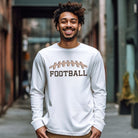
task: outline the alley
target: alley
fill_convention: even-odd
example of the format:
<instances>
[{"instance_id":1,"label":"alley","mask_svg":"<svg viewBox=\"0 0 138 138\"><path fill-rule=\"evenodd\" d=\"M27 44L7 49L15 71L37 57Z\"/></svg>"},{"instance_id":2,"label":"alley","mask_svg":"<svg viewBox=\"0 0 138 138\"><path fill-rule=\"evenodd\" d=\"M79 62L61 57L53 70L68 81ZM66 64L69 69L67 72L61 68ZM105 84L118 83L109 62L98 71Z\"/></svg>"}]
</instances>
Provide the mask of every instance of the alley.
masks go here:
<instances>
[{"instance_id":1,"label":"alley","mask_svg":"<svg viewBox=\"0 0 138 138\"><path fill-rule=\"evenodd\" d=\"M54 16L54 12L58 7L59 3L65 3L69 0L0 0L0 138L37 138L34 130L30 123L31 119L30 99L18 98L29 93L32 75L32 67L35 56L41 49L49 47L53 44L57 43L61 41L61 30L55 27ZM71 0L71 2L79 2L86 10L84 13L84 24L82 23L80 32L76 28L76 37L78 34L78 42L88 45L97 49L101 54L103 59L106 75L107 105L105 121L106 125L103 131L101 138L138 138L138 123L135 130L131 125L131 115L122 115L118 113L119 105L115 104L116 102L125 103L138 102L138 26L138 0ZM88 66L93 70L93 66L89 66L92 61L96 61L97 58L90 60L86 58L93 55L88 51L86 57L82 57L82 54L75 53L70 55L63 53L66 57L58 58L56 54L53 56L48 56L45 63L50 63L49 67L50 71L50 76L54 81L53 77L59 77L63 78L67 77L76 79L78 76L83 78L88 76L85 70L80 71L79 66L83 68ZM65 66L68 70L54 70L55 66L62 67ZM75 31L73 29L70 31L65 31L68 36ZM79 61L81 59L89 61L88 65ZM62 89L63 83L58 82L58 88ZM56 90L55 83L50 83L53 88ZM72 70L72 65L79 70L74 69ZM89 81L93 77L90 73ZM138 115L134 113L136 119L138 119ZM63 62L58 59L62 58L64 58ZM72 55L76 55L77 56L73 56L74 60L72 60ZM48 67L45 72L48 73ZM69 83L72 82L69 78ZM133 122L138 122L138 121L133 120ZM52 52L45 52L49 54ZM65 62L69 64L66 66ZM84 51L81 53L85 53L85 49ZM71 65L71 69L68 65ZM136 111L133 108L132 111ZM80 17L78 17L79 21Z\"/></svg>"},{"instance_id":2,"label":"alley","mask_svg":"<svg viewBox=\"0 0 138 138\"><path fill-rule=\"evenodd\" d=\"M25 100L21 99L18 99L13 105L7 112L7 113L0 118L0 138L35 138L35 133L31 125L30 124L31 118L30 103L29 99ZM138 138L138 130L131 127L131 116L129 115L118 115L117 108L118 110L118 105L114 104L107 104L106 115L106 121L105 119L106 124L101 138Z\"/></svg>"}]
</instances>

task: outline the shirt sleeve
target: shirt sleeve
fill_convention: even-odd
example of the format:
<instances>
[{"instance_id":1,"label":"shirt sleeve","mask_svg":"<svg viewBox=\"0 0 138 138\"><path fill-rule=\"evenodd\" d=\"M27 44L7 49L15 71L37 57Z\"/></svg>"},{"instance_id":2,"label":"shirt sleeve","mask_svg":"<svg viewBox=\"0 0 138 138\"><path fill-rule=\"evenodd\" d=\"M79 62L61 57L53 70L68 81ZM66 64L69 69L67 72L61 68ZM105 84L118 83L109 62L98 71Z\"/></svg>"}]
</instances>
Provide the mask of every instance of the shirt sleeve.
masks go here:
<instances>
[{"instance_id":1,"label":"shirt sleeve","mask_svg":"<svg viewBox=\"0 0 138 138\"><path fill-rule=\"evenodd\" d=\"M44 124L42 120L43 112L43 103L44 95L44 91L46 84L46 75L44 65L44 61L40 54L38 53L35 58L33 63L32 74L31 87L30 91L31 103L32 116L32 120L31 124L32 124L35 130L36 130L41 127L45 125Z\"/></svg>"},{"instance_id":2,"label":"shirt sleeve","mask_svg":"<svg viewBox=\"0 0 138 138\"><path fill-rule=\"evenodd\" d=\"M105 75L105 71L103 61L100 53L99 51L92 62L91 79L91 87L93 92L94 106L94 124L93 126L102 132L103 129L105 124L104 120L105 116L106 100L106 92Z\"/></svg>"}]
</instances>

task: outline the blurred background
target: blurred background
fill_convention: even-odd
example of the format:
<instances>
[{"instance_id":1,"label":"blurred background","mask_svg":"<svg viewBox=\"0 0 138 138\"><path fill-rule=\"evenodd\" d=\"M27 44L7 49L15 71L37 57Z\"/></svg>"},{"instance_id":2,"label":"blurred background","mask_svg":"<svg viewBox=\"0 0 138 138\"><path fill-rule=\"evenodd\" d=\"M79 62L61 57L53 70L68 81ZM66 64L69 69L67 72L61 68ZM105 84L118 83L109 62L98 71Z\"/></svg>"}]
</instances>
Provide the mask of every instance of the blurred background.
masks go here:
<instances>
[{"instance_id":1,"label":"blurred background","mask_svg":"<svg viewBox=\"0 0 138 138\"><path fill-rule=\"evenodd\" d=\"M138 0L70 0L82 3L83 7L86 7L85 18L85 22L79 35L79 41L94 47L98 49L101 53L104 61L106 71L107 91L107 115L106 119L107 125L103 133L103 138L124 138L138 138L138 84ZM17 137L20 138L35 137L34 131L29 123L31 122L31 114L30 107L29 92L33 59L38 51L43 48L47 47L56 42L60 41L59 33L56 31L53 19L53 12L57 7L59 2L65 4L68 0L0 0L0 137L7 138ZM9 127L10 136L4 130ZM17 131L13 131L14 124ZM9 121L13 120L13 122Z\"/></svg>"}]
</instances>

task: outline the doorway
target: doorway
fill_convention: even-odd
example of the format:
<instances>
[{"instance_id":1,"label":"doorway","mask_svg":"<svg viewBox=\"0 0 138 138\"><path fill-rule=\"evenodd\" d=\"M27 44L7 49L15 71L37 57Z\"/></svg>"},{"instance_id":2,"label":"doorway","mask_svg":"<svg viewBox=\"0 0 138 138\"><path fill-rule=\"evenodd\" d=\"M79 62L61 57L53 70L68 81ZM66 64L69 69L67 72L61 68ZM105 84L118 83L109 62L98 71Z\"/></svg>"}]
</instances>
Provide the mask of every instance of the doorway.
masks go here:
<instances>
[{"instance_id":1,"label":"doorway","mask_svg":"<svg viewBox=\"0 0 138 138\"><path fill-rule=\"evenodd\" d=\"M37 52L41 49L49 45L58 41L59 39L59 35L54 28L55 28L52 18L53 17L53 13L57 7L29 7L14 6L12 12L13 10L13 47L14 70L14 100L18 98L19 96L24 95L24 92L28 92L28 86L30 85L31 73L32 66L33 60Z\"/></svg>"}]
</instances>

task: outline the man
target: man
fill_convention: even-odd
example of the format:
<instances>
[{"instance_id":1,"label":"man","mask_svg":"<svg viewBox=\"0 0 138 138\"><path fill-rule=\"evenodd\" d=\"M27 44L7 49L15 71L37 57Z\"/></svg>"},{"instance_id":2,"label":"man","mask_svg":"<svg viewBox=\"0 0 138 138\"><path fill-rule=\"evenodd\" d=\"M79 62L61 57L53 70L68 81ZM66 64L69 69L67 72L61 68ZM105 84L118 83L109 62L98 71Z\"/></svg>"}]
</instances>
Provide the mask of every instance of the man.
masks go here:
<instances>
[{"instance_id":1,"label":"man","mask_svg":"<svg viewBox=\"0 0 138 138\"><path fill-rule=\"evenodd\" d=\"M74 3L68 2L65 4L59 4L59 8L54 12L54 21L57 29L60 33L60 42L53 45L38 52L33 64L32 80L31 87L31 96L32 120L32 124L37 133L38 138L99 138L103 129L104 125L104 121L106 100L105 79L105 73L102 58L99 52L94 48L86 45L77 41L77 36L79 32L84 21L84 12L85 10L80 3ZM46 113L43 117L43 101L44 97L46 104Z\"/></svg>"}]
</instances>

